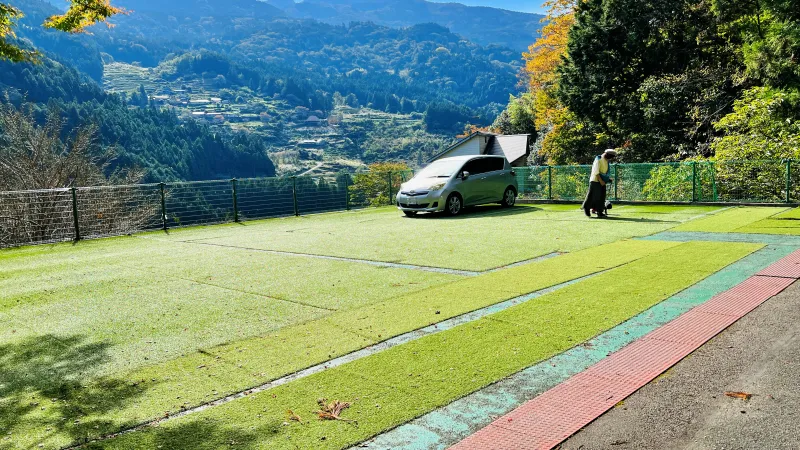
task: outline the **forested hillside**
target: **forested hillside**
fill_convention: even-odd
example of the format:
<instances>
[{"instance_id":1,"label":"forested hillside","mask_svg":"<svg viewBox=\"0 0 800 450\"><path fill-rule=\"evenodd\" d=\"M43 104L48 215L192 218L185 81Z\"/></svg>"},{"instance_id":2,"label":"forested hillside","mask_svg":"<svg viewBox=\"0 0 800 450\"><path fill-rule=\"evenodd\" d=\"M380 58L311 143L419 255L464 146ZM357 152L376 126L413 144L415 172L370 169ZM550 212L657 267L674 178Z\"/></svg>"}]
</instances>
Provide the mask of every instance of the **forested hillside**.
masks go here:
<instances>
[{"instance_id":1,"label":"forested hillside","mask_svg":"<svg viewBox=\"0 0 800 450\"><path fill-rule=\"evenodd\" d=\"M234 176L274 176L275 169L267 154L264 142L242 133L232 133L226 136L211 132L208 128L191 121L181 123L173 112L154 108L131 108L121 96L107 94L89 78L68 67L44 57L40 64L0 62L0 89L4 94L3 102L8 101L18 107L28 106L33 108L35 117L43 124L48 110L55 109L64 120L64 138L81 126L92 125L97 127L97 153L110 149L117 155L108 168L111 172L120 167L136 167L145 169L144 181L200 180Z\"/></svg>"},{"instance_id":2,"label":"forested hillside","mask_svg":"<svg viewBox=\"0 0 800 450\"><path fill-rule=\"evenodd\" d=\"M30 39L39 47L75 64L92 68L87 73L96 80L101 81L101 51L118 61L153 67L177 53L205 50L224 54L233 61L255 68L264 75L280 78L293 78L297 85L311 85L314 91L354 93L363 105L369 104L368 94L394 95L428 103L445 100L477 109L491 103L504 103L514 91L521 63L519 51L497 46L483 47L465 39L442 26L429 23L399 29L362 22L353 22L346 25L330 25L311 20L286 19L280 10L257 0L183 0L175 2L157 2L150 0L127 0L116 3L131 10L130 14L112 19L115 28L93 27L91 36L72 37L36 26L57 9L42 0L10 0L29 16L19 34ZM81 52L70 50L65 42L75 41L88 49Z\"/></svg>"}]
</instances>

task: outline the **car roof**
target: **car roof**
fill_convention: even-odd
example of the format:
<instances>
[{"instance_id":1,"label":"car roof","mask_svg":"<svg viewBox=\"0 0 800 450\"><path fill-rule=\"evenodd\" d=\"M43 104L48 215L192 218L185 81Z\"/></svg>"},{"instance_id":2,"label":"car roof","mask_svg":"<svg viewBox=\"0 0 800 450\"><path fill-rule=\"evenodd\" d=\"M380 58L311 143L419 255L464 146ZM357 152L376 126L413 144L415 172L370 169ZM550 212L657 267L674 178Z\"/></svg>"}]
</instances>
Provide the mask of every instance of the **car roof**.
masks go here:
<instances>
[{"instance_id":1,"label":"car roof","mask_svg":"<svg viewBox=\"0 0 800 450\"><path fill-rule=\"evenodd\" d=\"M480 158L501 158L506 159L502 156L496 155L469 155L465 156L458 156L438 159L433 162L446 161L464 161L464 162Z\"/></svg>"}]
</instances>

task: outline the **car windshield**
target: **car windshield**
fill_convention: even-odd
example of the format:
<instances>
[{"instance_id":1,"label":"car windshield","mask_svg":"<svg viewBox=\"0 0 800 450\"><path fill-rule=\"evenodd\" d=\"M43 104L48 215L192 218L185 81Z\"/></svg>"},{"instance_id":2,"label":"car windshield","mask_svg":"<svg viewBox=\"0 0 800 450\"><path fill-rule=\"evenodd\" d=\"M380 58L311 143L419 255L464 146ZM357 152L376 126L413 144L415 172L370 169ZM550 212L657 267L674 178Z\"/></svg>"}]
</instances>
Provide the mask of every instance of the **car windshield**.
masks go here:
<instances>
[{"instance_id":1,"label":"car windshield","mask_svg":"<svg viewBox=\"0 0 800 450\"><path fill-rule=\"evenodd\" d=\"M440 160L431 164L418 173L417 178L449 178L459 170L463 165L463 161L457 160Z\"/></svg>"}]
</instances>

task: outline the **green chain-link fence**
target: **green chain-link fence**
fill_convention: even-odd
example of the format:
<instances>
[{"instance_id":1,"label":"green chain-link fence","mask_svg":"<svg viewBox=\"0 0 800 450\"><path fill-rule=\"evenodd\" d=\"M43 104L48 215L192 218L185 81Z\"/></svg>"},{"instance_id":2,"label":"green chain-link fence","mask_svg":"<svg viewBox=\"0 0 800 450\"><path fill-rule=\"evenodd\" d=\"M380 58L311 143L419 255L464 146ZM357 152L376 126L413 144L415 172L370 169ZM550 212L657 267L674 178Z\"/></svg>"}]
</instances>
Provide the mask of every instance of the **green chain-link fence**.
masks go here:
<instances>
[{"instance_id":1,"label":"green chain-link fence","mask_svg":"<svg viewBox=\"0 0 800 450\"><path fill-rule=\"evenodd\" d=\"M411 171L397 172L370 172L338 175L334 177L292 177L167 183L124 186L108 186L10 192L0 192L0 248L24 245L128 234L133 232L297 215L391 205L402 184L414 175ZM713 162L696 162L640 164L614 164L610 169L615 182L608 187L608 199L622 201L716 202L737 203L791 203L800 200L800 162L784 161L759 161ZM515 169L522 199L580 201L586 194L591 166L539 166Z\"/></svg>"},{"instance_id":2,"label":"green chain-link fence","mask_svg":"<svg viewBox=\"0 0 800 450\"><path fill-rule=\"evenodd\" d=\"M800 200L800 162L792 161L694 161L675 163L611 164L610 175L615 182L608 186L608 198L616 201L669 202L752 203L792 203ZM541 166L516 169L520 190L520 195L523 199L538 200L557 200L576 201L585 198L592 166Z\"/></svg>"}]
</instances>

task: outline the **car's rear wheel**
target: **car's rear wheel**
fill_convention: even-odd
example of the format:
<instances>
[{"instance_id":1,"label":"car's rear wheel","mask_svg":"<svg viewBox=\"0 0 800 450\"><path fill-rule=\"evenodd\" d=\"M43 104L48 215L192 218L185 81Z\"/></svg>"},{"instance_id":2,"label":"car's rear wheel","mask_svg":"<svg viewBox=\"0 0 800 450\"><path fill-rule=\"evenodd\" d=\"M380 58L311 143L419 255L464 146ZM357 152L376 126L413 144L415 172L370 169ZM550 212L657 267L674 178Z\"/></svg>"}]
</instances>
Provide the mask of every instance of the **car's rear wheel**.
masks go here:
<instances>
[{"instance_id":1,"label":"car's rear wheel","mask_svg":"<svg viewBox=\"0 0 800 450\"><path fill-rule=\"evenodd\" d=\"M508 187L503 195L503 199L501 203L504 207L510 207L515 206L517 194L513 187Z\"/></svg>"},{"instance_id":2,"label":"car's rear wheel","mask_svg":"<svg viewBox=\"0 0 800 450\"><path fill-rule=\"evenodd\" d=\"M417 212L415 211L403 211L406 216L412 218L417 216Z\"/></svg>"},{"instance_id":3,"label":"car's rear wheel","mask_svg":"<svg viewBox=\"0 0 800 450\"><path fill-rule=\"evenodd\" d=\"M445 210L448 215L453 216L457 216L462 212L463 208L463 201L460 195L454 193L448 197Z\"/></svg>"}]
</instances>

